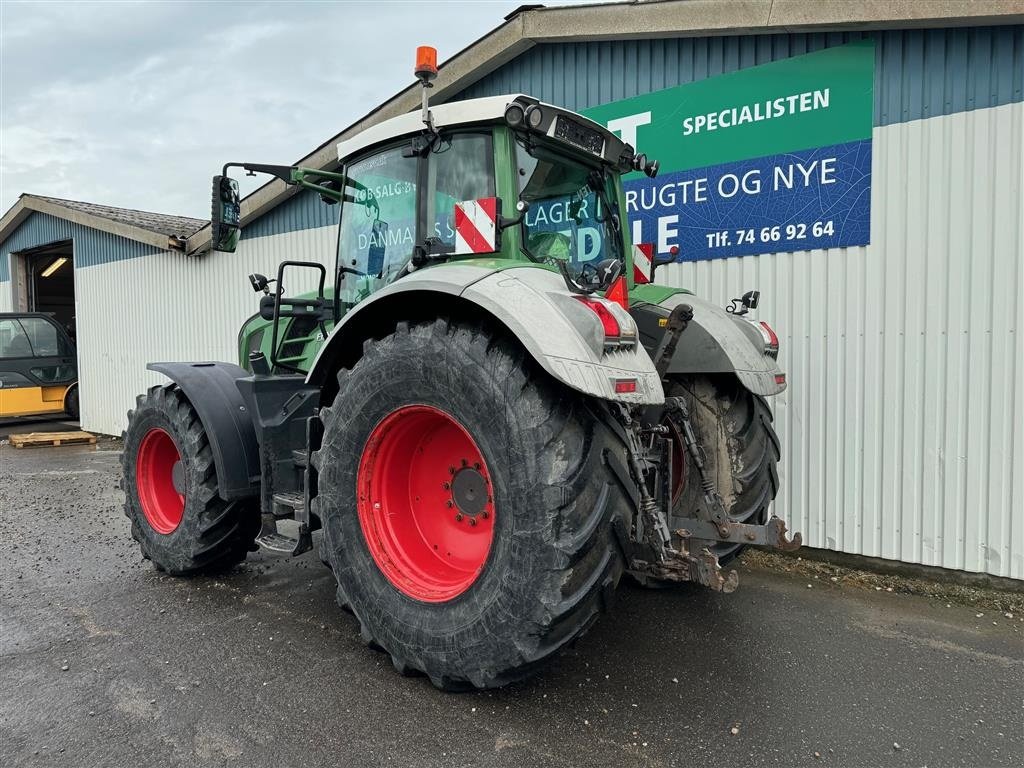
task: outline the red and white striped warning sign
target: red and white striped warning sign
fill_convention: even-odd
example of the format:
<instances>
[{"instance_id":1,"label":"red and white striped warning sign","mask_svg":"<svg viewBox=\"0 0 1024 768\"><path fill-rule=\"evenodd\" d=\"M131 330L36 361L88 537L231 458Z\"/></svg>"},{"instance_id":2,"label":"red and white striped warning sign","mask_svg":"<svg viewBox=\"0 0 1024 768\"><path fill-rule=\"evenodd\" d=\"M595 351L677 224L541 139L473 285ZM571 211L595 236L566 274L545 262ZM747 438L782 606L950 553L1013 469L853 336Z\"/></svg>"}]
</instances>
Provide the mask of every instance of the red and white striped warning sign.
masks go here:
<instances>
[{"instance_id":1,"label":"red and white striped warning sign","mask_svg":"<svg viewBox=\"0 0 1024 768\"><path fill-rule=\"evenodd\" d=\"M634 279L635 283L649 283L650 281L653 253L653 243L646 243L644 244L636 244L633 248L633 257Z\"/></svg>"},{"instance_id":2,"label":"red and white striped warning sign","mask_svg":"<svg viewBox=\"0 0 1024 768\"><path fill-rule=\"evenodd\" d=\"M455 253L490 253L497 250L496 241L497 197L456 202L454 208L455 232Z\"/></svg>"}]
</instances>

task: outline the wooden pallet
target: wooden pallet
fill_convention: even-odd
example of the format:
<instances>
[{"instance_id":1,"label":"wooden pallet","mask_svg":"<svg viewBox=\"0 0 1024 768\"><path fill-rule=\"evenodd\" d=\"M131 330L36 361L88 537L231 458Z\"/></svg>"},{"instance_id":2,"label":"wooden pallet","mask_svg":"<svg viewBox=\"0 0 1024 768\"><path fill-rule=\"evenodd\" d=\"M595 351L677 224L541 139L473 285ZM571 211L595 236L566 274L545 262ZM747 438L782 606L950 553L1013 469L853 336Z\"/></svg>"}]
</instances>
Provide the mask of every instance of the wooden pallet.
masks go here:
<instances>
[{"instance_id":1,"label":"wooden pallet","mask_svg":"<svg viewBox=\"0 0 1024 768\"><path fill-rule=\"evenodd\" d=\"M93 434L80 431L69 431L67 432L48 432L17 434L11 434L9 438L10 444L16 448L54 446L77 444L94 444L98 441Z\"/></svg>"}]
</instances>

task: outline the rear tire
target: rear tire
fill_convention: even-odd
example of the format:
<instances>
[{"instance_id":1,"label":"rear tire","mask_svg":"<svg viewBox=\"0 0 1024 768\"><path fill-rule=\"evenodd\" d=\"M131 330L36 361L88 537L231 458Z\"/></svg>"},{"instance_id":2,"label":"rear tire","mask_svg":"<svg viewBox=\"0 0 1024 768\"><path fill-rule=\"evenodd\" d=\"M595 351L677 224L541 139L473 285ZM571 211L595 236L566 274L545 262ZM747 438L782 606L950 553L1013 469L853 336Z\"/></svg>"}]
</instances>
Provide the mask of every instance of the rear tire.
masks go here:
<instances>
[{"instance_id":1,"label":"rear tire","mask_svg":"<svg viewBox=\"0 0 1024 768\"><path fill-rule=\"evenodd\" d=\"M706 470L714 481L730 519L740 523L761 524L767 522L769 506L776 496L779 485L777 464L781 457L779 441L774 429L772 413L765 399L750 392L731 375L716 376L675 376L671 378L668 395L685 397L696 439L706 452ZM687 455L685 462L684 485L673 508L677 515L690 517L705 504L699 474ZM722 566L733 560L743 551L743 544L721 543L712 548ZM686 452L684 447L674 446L674 450Z\"/></svg>"},{"instance_id":2,"label":"rear tire","mask_svg":"<svg viewBox=\"0 0 1024 768\"><path fill-rule=\"evenodd\" d=\"M779 485L777 465L781 455L779 440L774 430L771 410L763 397L751 393L731 375L706 375L702 376L672 376L666 395L685 397L696 439L706 452L706 469L722 497L726 511L733 521L761 525L767 521L769 506L776 496ZM683 484L674 503L675 518L669 523L672 530L685 527L679 518L694 516L705 504L699 474L678 437L673 446L674 453L683 457L682 466ZM721 543L711 548L723 566L733 561L742 553L744 545ZM648 588L656 589L674 586L678 583L654 578L645 574L631 573L637 583ZM681 427L676 427L676 434L681 435Z\"/></svg>"},{"instance_id":3,"label":"rear tire","mask_svg":"<svg viewBox=\"0 0 1024 768\"><path fill-rule=\"evenodd\" d=\"M358 364L338 375L339 392L332 406L321 410L324 429L322 448L311 457L320 474L313 510L324 523L321 557L329 563L338 581L338 601L359 619L363 640L387 652L398 672L424 672L435 686L447 690L496 687L524 677L586 631L608 605L623 569L623 559L611 526L617 514L628 520L627 501L603 462L603 452L617 449L614 436L593 414L586 399L551 380L515 343L475 327L438 320L429 324L399 325L393 334L368 343ZM442 460L436 477L426 471L431 455L445 450L433 428L465 432L483 460L479 469L491 500L487 517L478 509L479 525L491 524L487 554L466 552L464 560L480 566L463 579L446 576L447 559L422 581L401 557L405 550L383 541L391 536L365 521L382 502L390 507L378 513L401 528L403 515L420 515L427 556L431 552L430 526L443 522L458 547L458 533L446 519L464 509L465 497L450 508L442 495L427 505L428 494L438 493L461 471L455 461ZM375 475L376 458L366 452L382 450L381 437L402 414L411 415L405 426L425 430L410 449L380 456L412 456L399 462L407 472ZM390 484L382 493L372 485L386 475ZM418 563L429 570L429 556Z\"/></svg>"},{"instance_id":4,"label":"rear tire","mask_svg":"<svg viewBox=\"0 0 1024 768\"><path fill-rule=\"evenodd\" d=\"M218 483L211 449L204 427L192 405L175 384L152 387L137 399L137 407L129 413L121 460L123 469L121 486L125 493L124 512L131 522L132 535L139 543L143 555L159 569L174 576L221 572L241 562L252 547L260 526L258 501L250 499L225 502L218 494Z\"/></svg>"}]
</instances>

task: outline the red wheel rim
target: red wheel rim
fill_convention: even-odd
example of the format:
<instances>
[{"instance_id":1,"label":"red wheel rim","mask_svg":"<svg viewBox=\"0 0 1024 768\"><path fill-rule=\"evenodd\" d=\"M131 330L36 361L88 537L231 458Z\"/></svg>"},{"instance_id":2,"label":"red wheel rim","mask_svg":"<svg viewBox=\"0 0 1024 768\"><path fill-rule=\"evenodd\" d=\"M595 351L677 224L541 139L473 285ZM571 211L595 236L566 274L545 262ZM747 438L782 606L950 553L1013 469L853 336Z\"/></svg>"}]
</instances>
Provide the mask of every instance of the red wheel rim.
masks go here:
<instances>
[{"instance_id":1,"label":"red wheel rim","mask_svg":"<svg viewBox=\"0 0 1024 768\"><path fill-rule=\"evenodd\" d=\"M144 436L139 446L136 462L136 486L142 511L150 526L160 534L171 534L181 523L185 504L183 467L178 449L169 433L160 428L152 428Z\"/></svg>"},{"instance_id":2,"label":"red wheel rim","mask_svg":"<svg viewBox=\"0 0 1024 768\"><path fill-rule=\"evenodd\" d=\"M407 596L426 602L444 602L464 593L477 580L485 566L493 540L495 515L491 480L482 453L466 429L451 415L429 405L411 405L394 410L374 428L364 449L357 475L359 523L373 559L389 582Z\"/></svg>"}]
</instances>

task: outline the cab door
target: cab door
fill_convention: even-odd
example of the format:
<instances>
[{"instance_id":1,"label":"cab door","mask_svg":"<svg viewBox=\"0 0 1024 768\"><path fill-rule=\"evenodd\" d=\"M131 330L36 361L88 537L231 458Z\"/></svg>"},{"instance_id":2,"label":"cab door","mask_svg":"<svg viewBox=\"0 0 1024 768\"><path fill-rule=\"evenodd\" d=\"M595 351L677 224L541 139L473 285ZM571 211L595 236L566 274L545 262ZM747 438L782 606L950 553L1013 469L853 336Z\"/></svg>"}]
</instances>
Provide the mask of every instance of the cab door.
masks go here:
<instances>
[{"instance_id":1,"label":"cab door","mask_svg":"<svg viewBox=\"0 0 1024 768\"><path fill-rule=\"evenodd\" d=\"M63 412L65 393L77 380L77 368L74 346L63 329L48 316L41 314L0 314L0 417L35 415Z\"/></svg>"}]
</instances>

